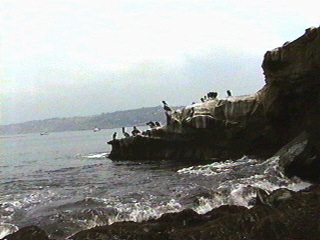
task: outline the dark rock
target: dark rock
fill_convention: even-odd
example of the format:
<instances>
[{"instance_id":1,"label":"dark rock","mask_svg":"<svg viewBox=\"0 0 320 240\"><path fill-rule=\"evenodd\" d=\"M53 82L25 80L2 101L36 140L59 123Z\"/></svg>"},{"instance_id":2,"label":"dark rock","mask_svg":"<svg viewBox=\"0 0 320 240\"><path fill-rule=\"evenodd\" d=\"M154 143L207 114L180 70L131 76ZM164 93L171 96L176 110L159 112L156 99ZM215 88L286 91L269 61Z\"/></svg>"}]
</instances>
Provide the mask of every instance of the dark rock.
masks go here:
<instances>
[{"instance_id":1,"label":"dark rock","mask_svg":"<svg viewBox=\"0 0 320 240\"><path fill-rule=\"evenodd\" d=\"M43 230L36 226L29 226L22 228L16 232L6 236L1 240L49 240L48 236L47 235Z\"/></svg>"},{"instance_id":2,"label":"dark rock","mask_svg":"<svg viewBox=\"0 0 320 240\"><path fill-rule=\"evenodd\" d=\"M288 189L283 188L279 188L281 189L278 189L269 194L265 191L261 189L257 192L257 199L256 204L258 205L262 205L272 207L276 207L280 204L287 199L292 197L293 196L295 192Z\"/></svg>"}]
</instances>

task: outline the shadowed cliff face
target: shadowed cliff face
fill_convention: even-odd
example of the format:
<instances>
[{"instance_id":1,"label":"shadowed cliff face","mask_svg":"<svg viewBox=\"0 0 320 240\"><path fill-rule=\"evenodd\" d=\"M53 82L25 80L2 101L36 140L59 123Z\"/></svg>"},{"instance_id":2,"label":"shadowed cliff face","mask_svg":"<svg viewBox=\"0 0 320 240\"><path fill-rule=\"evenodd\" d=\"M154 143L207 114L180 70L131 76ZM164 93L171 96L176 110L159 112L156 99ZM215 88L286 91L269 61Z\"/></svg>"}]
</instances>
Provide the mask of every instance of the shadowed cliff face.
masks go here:
<instances>
[{"instance_id":1,"label":"shadowed cliff face","mask_svg":"<svg viewBox=\"0 0 320 240\"><path fill-rule=\"evenodd\" d=\"M166 111L167 123L164 127L151 129L144 135L115 140L109 142L113 147L110 158L115 159L161 159L165 158L178 159L236 158L245 155L254 155L258 157L269 157L305 130L312 146L313 151L320 149L320 130L318 126L320 113L319 109L320 77L320 28L311 28L306 30L305 34L294 41L286 43L282 46L266 53L262 64L266 84L261 90L254 94L247 96L235 97L231 96L225 99L211 98L203 102L194 104L177 111Z\"/></svg>"},{"instance_id":2,"label":"shadowed cliff face","mask_svg":"<svg viewBox=\"0 0 320 240\"><path fill-rule=\"evenodd\" d=\"M306 128L310 112L315 109L320 90L320 47L319 28L311 28L306 30L305 34L291 43L285 43L283 46L267 52L264 57L262 67L264 71L266 82L265 89L262 100L267 118L284 142L290 140L297 135L297 129L301 130Z\"/></svg>"}]
</instances>

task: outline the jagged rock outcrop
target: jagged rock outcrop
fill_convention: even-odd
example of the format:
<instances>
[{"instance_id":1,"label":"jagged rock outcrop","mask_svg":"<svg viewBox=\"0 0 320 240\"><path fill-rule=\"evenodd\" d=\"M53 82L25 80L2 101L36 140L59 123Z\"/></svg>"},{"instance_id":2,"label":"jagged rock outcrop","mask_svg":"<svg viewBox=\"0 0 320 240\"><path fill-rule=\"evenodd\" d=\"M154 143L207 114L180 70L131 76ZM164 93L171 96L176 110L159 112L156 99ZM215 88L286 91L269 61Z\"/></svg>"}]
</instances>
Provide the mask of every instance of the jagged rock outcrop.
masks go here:
<instances>
[{"instance_id":1,"label":"jagged rock outcrop","mask_svg":"<svg viewBox=\"0 0 320 240\"><path fill-rule=\"evenodd\" d=\"M148 136L140 136L116 140L109 142L113 147L109 158L116 159L148 159L175 158L179 159L190 158L194 159L213 158L232 158L244 155L254 155L262 157L270 156L305 130L308 136L309 142L306 150L303 154L313 158L312 154L320 148L319 104L320 80L320 45L319 28L309 28L304 35L292 42L287 42L282 46L266 53L262 65L264 71L266 84L262 89L253 95L223 99L213 98L203 102L194 104L177 111L170 112L170 117L165 127L150 130Z\"/></svg>"},{"instance_id":2,"label":"jagged rock outcrop","mask_svg":"<svg viewBox=\"0 0 320 240\"><path fill-rule=\"evenodd\" d=\"M191 105L184 108L178 111L171 112L170 119L166 126L149 130L148 136L138 136L114 140L109 142L112 146L112 151L109 157L113 159L161 159L165 158L172 159L196 159L241 157L244 153L251 154L264 155L268 150L273 151L279 147L279 140L271 127L268 127L268 123L265 116L260 93L257 93L250 96L238 97L230 97L227 99L211 99L205 102ZM270 152L266 155L270 156Z\"/></svg>"},{"instance_id":3,"label":"jagged rock outcrop","mask_svg":"<svg viewBox=\"0 0 320 240\"><path fill-rule=\"evenodd\" d=\"M249 96L229 97L225 99L211 98L203 102L194 104L177 111L168 112L168 123L163 127L149 130L147 135L125 138L108 142L112 145L111 159L177 159L181 160L185 159L236 158L245 155L253 155L257 157L269 157L291 141L301 133L305 131L307 142L301 153L294 157L295 161L287 162L285 167L287 174L303 176L298 166L304 163L306 168L316 169L312 179L317 180L320 170L320 116L320 28L310 28L299 38L280 47L266 53L262 65L265 77L265 86L258 92Z\"/></svg>"}]
</instances>

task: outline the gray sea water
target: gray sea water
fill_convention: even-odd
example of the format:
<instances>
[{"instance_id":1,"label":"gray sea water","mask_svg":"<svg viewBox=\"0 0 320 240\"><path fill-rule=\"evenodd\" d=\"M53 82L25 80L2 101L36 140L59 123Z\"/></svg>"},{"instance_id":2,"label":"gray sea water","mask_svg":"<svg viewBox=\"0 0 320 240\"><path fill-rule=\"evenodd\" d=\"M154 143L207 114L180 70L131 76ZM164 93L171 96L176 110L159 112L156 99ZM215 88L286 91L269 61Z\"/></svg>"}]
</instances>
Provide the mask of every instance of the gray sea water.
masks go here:
<instances>
[{"instance_id":1,"label":"gray sea water","mask_svg":"<svg viewBox=\"0 0 320 240\"><path fill-rule=\"evenodd\" d=\"M106 143L115 131L120 135L121 129L111 129L97 132L89 131L82 131L51 133L47 135L33 134L9 135L0 137L0 239L24 226L37 225L46 231L50 237L57 239L64 239L78 231L100 225L112 224L113 222L126 220L139 221L158 217L163 213L180 211L186 208L191 208L200 213L204 213L223 204L235 204L250 207L250 203L258 187L269 191L282 187L297 190L307 187L308 184L297 179L293 181L286 178L277 171L277 156L263 162L257 159L251 159L245 156L235 161L230 160L220 163L181 163L166 161L122 161L114 162L107 158L110 148Z\"/></svg>"}]
</instances>

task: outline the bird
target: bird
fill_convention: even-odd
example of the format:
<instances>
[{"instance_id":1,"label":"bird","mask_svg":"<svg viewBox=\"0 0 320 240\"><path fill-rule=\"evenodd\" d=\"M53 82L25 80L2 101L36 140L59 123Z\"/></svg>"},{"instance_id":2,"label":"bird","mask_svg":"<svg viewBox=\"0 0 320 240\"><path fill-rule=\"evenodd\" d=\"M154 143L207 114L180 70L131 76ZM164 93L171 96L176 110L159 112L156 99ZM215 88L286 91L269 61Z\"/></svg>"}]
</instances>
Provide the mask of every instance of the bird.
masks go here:
<instances>
[{"instance_id":1,"label":"bird","mask_svg":"<svg viewBox=\"0 0 320 240\"><path fill-rule=\"evenodd\" d=\"M145 124L147 125L151 128L153 128L157 125L153 122L152 121L148 122Z\"/></svg>"},{"instance_id":2,"label":"bird","mask_svg":"<svg viewBox=\"0 0 320 240\"><path fill-rule=\"evenodd\" d=\"M132 132L131 132L133 136L136 136L142 132L136 128L138 127L134 126L133 125L133 129Z\"/></svg>"},{"instance_id":3,"label":"bird","mask_svg":"<svg viewBox=\"0 0 320 240\"><path fill-rule=\"evenodd\" d=\"M190 110L190 117L193 117L195 112L195 110L193 106Z\"/></svg>"},{"instance_id":4,"label":"bird","mask_svg":"<svg viewBox=\"0 0 320 240\"><path fill-rule=\"evenodd\" d=\"M227 96L229 97L233 96L232 95L230 90L227 90Z\"/></svg>"},{"instance_id":5,"label":"bird","mask_svg":"<svg viewBox=\"0 0 320 240\"><path fill-rule=\"evenodd\" d=\"M148 137L151 137L151 130L146 130L146 132L145 132Z\"/></svg>"},{"instance_id":6,"label":"bird","mask_svg":"<svg viewBox=\"0 0 320 240\"><path fill-rule=\"evenodd\" d=\"M163 109L166 111L172 111L172 110L165 101L162 101L163 105Z\"/></svg>"},{"instance_id":7,"label":"bird","mask_svg":"<svg viewBox=\"0 0 320 240\"><path fill-rule=\"evenodd\" d=\"M117 132L114 132L112 136L113 140L116 140Z\"/></svg>"},{"instance_id":8,"label":"bird","mask_svg":"<svg viewBox=\"0 0 320 240\"><path fill-rule=\"evenodd\" d=\"M204 102L204 98L199 99L202 101L200 102Z\"/></svg>"},{"instance_id":9,"label":"bird","mask_svg":"<svg viewBox=\"0 0 320 240\"><path fill-rule=\"evenodd\" d=\"M122 132L123 134L126 138L131 136L130 135L130 134L126 132L125 131L125 127L122 127Z\"/></svg>"},{"instance_id":10,"label":"bird","mask_svg":"<svg viewBox=\"0 0 320 240\"><path fill-rule=\"evenodd\" d=\"M218 93L216 92L208 92L207 94L207 98L210 99L215 99L217 97Z\"/></svg>"},{"instance_id":11,"label":"bird","mask_svg":"<svg viewBox=\"0 0 320 240\"><path fill-rule=\"evenodd\" d=\"M156 120L155 124L157 127L161 127L161 124L157 121Z\"/></svg>"}]
</instances>

